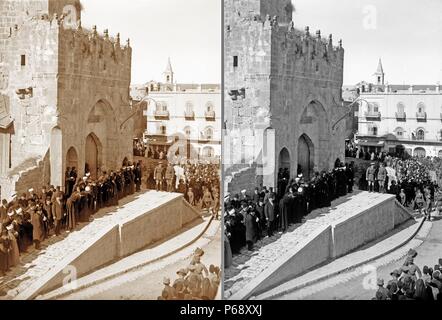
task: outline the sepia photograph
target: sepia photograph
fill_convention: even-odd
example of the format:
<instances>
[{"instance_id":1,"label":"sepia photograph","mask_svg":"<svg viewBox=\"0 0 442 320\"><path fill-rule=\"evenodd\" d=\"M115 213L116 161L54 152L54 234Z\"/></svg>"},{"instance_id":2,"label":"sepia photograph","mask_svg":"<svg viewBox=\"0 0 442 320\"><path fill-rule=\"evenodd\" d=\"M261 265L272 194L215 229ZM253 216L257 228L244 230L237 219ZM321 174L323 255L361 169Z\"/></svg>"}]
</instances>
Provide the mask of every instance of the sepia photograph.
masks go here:
<instances>
[{"instance_id":1,"label":"sepia photograph","mask_svg":"<svg viewBox=\"0 0 442 320\"><path fill-rule=\"evenodd\" d=\"M442 2L435 0L416 1L344 0L224 0L224 134L223 138L224 238L224 298L231 300L440 300L442 257L442 184L442 23Z\"/></svg>"},{"instance_id":2,"label":"sepia photograph","mask_svg":"<svg viewBox=\"0 0 442 320\"><path fill-rule=\"evenodd\" d=\"M221 113L222 2L217 0L134 0L0 0L0 300L221 300L222 267L221 258Z\"/></svg>"}]
</instances>

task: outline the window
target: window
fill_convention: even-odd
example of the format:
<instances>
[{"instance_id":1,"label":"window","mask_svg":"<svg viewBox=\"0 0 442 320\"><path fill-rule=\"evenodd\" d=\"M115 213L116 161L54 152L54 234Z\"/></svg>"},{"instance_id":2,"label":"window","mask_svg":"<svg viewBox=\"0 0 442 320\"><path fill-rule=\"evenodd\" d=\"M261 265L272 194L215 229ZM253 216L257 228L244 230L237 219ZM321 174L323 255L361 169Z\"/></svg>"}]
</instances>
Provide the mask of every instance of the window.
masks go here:
<instances>
[{"instance_id":1,"label":"window","mask_svg":"<svg viewBox=\"0 0 442 320\"><path fill-rule=\"evenodd\" d=\"M442 150L439 150L438 155L438 157L442 158Z\"/></svg>"},{"instance_id":2,"label":"window","mask_svg":"<svg viewBox=\"0 0 442 320\"><path fill-rule=\"evenodd\" d=\"M207 140L211 140L213 137L213 129L211 127L207 127L204 132L204 135Z\"/></svg>"},{"instance_id":3,"label":"window","mask_svg":"<svg viewBox=\"0 0 442 320\"><path fill-rule=\"evenodd\" d=\"M25 55L21 55L21 66L25 66L26 64L26 56Z\"/></svg>"},{"instance_id":4,"label":"window","mask_svg":"<svg viewBox=\"0 0 442 320\"><path fill-rule=\"evenodd\" d=\"M420 103L419 103L417 107L418 109L418 113L424 113L425 111L425 106L422 102Z\"/></svg>"},{"instance_id":5,"label":"window","mask_svg":"<svg viewBox=\"0 0 442 320\"><path fill-rule=\"evenodd\" d=\"M379 104L375 103L373 103L373 112L375 113L379 112Z\"/></svg>"},{"instance_id":6,"label":"window","mask_svg":"<svg viewBox=\"0 0 442 320\"><path fill-rule=\"evenodd\" d=\"M191 127L188 126L184 128L184 132L186 136L186 137L190 137L192 133L192 131Z\"/></svg>"},{"instance_id":7,"label":"window","mask_svg":"<svg viewBox=\"0 0 442 320\"><path fill-rule=\"evenodd\" d=\"M405 107L403 103L398 103L397 108L398 115L399 114L404 114L405 110Z\"/></svg>"},{"instance_id":8,"label":"window","mask_svg":"<svg viewBox=\"0 0 442 320\"><path fill-rule=\"evenodd\" d=\"M158 101L156 104L156 111L167 111L167 103L164 101Z\"/></svg>"},{"instance_id":9,"label":"window","mask_svg":"<svg viewBox=\"0 0 442 320\"><path fill-rule=\"evenodd\" d=\"M376 136L378 133L378 129L376 125L370 124L368 126L368 134L371 135Z\"/></svg>"},{"instance_id":10,"label":"window","mask_svg":"<svg viewBox=\"0 0 442 320\"><path fill-rule=\"evenodd\" d=\"M166 126L164 125L160 125L160 133L163 135L167 134L166 133Z\"/></svg>"},{"instance_id":11,"label":"window","mask_svg":"<svg viewBox=\"0 0 442 320\"><path fill-rule=\"evenodd\" d=\"M404 132L403 128L399 127L395 129L395 133L398 138L402 138L404 134Z\"/></svg>"},{"instance_id":12,"label":"window","mask_svg":"<svg viewBox=\"0 0 442 320\"><path fill-rule=\"evenodd\" d=\"M213 111L214 109L212 102L208 102L206 105L206 110L209 112Z\"/></svg>"},{"instance_id":13,"label":"window","mask_svg":"<svg viewBox=\"0 0 442 320\"><path fill-rule=\"evenodd\" d=\"M205 147L203 150L203 156L206 157L213 157L214 155L214 149L211 147Z\"/></svg>"},{"instance_id":14,"label":"window","mask_svg":"<svg viewBox=\"0 0 442 320\"><path fill-rule=\"evenodd\" d=\"M189 102L186 103L186 113L190 114L191 113L193 112L193 103L189 101Z\"/></svg>"},{"instance_id":15,"label":"window","mask_svg":"<svg viewBox=\"0 0 442 320\"><path fill-rule=\"evenodd\" d=\"M238 67L238 56L233 56L233 67Z\"/></svg>"},{"instance_id":16,"label":"window","mask_svg":"<svg viewBox=\"0 0 442 320\"><path fill-rule=\"evenodd\" d=\"M424 157L426 156L426 152L424 148L420 147L414 149L414 154L412 155L419 157Z\"/></svg>"},{"instance_id":17,"label":"window","mask_svg":"<svg viewBox=\"0 0 442 320\"><path fill-rule=\"evenodd\" d=\"M425 135L425 131L422 129L418 129L416 133L416 139L419 140L424 140Z\"/></svg>"},{"instance_id":18,"label":"window","mask_svg":"<svg viewBox=\"0 0 442 320\"><path fill-rule=\"evenodd\" d=\"M170 76L168 74L166 78L167 82L171 81L170 80Z\"/></svg>"}]
</instances>

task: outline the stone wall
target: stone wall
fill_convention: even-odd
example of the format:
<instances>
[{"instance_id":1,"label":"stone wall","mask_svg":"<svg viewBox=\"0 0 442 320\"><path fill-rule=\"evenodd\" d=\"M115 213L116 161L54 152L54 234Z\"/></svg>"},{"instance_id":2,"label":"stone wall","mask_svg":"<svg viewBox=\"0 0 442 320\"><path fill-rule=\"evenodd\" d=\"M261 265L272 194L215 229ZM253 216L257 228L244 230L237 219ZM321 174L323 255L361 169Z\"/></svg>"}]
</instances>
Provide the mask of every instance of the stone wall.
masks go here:
<instances>
[{"instance_id":1,"label":"stone wall","mask_svg":"<svg viewBox=\"0 0 442 320\"><path fill-rule=\"evenodd\" d=\"M225 77L226 81L225 115L228 145L224 150L224 157L227 167L240 163L261 165L265 155L271 153L274 168L273 177L264 177L267 186L276 186L277 174L280 163L279 152L286 147L290 155L290 170L292 176L296 175L298 160L298 139L306 135L311 142L310 153L310 171L329 169L337 158L344 160L345 121L334 126L347 110L341 106L344 50L340 41L338 46L334 46L332 36L324 39L319 32L312 35L308 29L302 31L295 29L291 19L291 12L287 12L290 1L252 1L232 0L226 2L225 13ZM274 143L266 140L266 129L273 129L275 138Z\"/></svg>"},{"instance_id":2,"label":"stone wall","mask_svg":"<svg viewBox=\"0 0 442 320\"><path fill-rule=\"evenodd\" d=\"M76 151L78 173L83 175L86 159L86 136L91 135L96 140L98 155L97 166L101 171L118 169L125 157L132 159L133 120L126 121L124 126L120 126L131 112L129 97L129 89L131 78L131 59L132 51L129 42L121 46L119 36L112 38L106 30L100 35L95 28L91 30L82 29L80 20L76 26L68 25L61 13L68 7L76 9L77 19L81 18L81 6L78 0L66 0L8 1L0 0L0 35L0 94L8 98L8 111L13 123L7 132L1 131L2 151L1 158L6 159L11 157L11 166L5 168L4 160L1 167L1 186L3 190L15 188L5 185L9 182L14 184L12 176L16 170L29 170L33 167L21 168L30 158L39 161L50 151L49 165L52 170L49 183L63 187L67 153L70 148ZM8 141L11 134L11 152L4 142ZM35 181L44 181L42 176Z\"/></svg>"},{"instance_id":3,"label":"stone wall","mask_svg":"<svg viewBox=\"0 0 442 320\"><path fill-rule=\"evenodd\" d=\"M382 236L395 228L395 224L394 219L396 210L400 209L396 207L394 195L387 200L366 210L360 212L342 221L333 224L333 257L336 258L342 256L363 245Z\"/></svg>"}]
</instances>

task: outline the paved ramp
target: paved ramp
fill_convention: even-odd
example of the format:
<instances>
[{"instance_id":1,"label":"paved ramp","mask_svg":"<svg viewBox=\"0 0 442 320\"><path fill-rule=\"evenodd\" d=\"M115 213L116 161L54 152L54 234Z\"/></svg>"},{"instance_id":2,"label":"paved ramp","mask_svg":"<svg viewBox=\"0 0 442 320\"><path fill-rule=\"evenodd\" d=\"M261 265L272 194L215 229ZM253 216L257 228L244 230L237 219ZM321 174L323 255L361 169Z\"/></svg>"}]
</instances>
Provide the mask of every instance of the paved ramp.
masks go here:
<instances>
[{"instance_id":1,"label":"paved ramp","mask_svg":"<svg viewBox=\"0 0 442 320\"><path fill-rule=\"evenodd\" d=\"M123 200L120 206L101 210L94 216L94 220L86 224L80 229L66 235L57 242L36 253L36 258L26 264L16 268L23 271L13 279L2 279L7 283L2 283L3 291L10 289L6 298L11 299L31 299L39 294L61 286L69 276L73 276L72 271L76 272L76 277L79 277L141 249L149 245L180 231L186 224L200 220L202 222L201 216L186 202L181 194L149 191Z\"/></svg>"},{"instance_id":2,"label":"paved ramp","mask_svg":"<svg viewBox=\"0 0 442 320\"><path fill-rule=\"evenodd\" d=\"M385 234L399 224L398 219L405 220L412 217L404 215L396 203L394 196L386 194L359 192L336 200L332 203L332 207L316 210L308 216L306 222L274 239L264 239L268 244L261 246L252 253L245 252L234 259L235 265L225 271L225 284L226 298L234 300L245 299L265 291L290 279L324 262L343 255L372 240Z\"/></svg>"}]
</instances>

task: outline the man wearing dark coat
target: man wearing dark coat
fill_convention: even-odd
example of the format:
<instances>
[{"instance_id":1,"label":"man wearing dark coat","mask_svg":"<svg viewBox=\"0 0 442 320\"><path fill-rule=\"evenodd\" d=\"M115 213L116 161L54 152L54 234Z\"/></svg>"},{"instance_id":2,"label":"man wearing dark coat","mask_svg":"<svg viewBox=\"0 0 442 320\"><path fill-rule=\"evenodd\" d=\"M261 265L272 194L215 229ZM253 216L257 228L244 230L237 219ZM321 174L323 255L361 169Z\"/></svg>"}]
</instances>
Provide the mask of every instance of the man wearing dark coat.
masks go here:
<instances>
[{"instance_id":1,"label":"man wearing dark coat","mask_svg":"<svg viewBox=\"0 0 442 320\"><path fill-rule=\"evenodd\" d=\"M248 250L251 251L253 250L253 247L256 236L255 229L255 219L256 219L251 208L249 206L246 210L244 220L246 235L246 241Z\"/></svg>"},{"instance_id":2,"label":"man wearing dark coat","mask_svg":"<svg viewBox=\"0 0 442 320\"><path fill-rule=\"evenodd\" d=\"M264 215L266 219L267 227L267 234L270 238L272 236L274 231L275 211L275 206L274 202L276 196L272 195L268 198L268 202L265 204L264 209Z\"/></svg>"}]
</instances>

